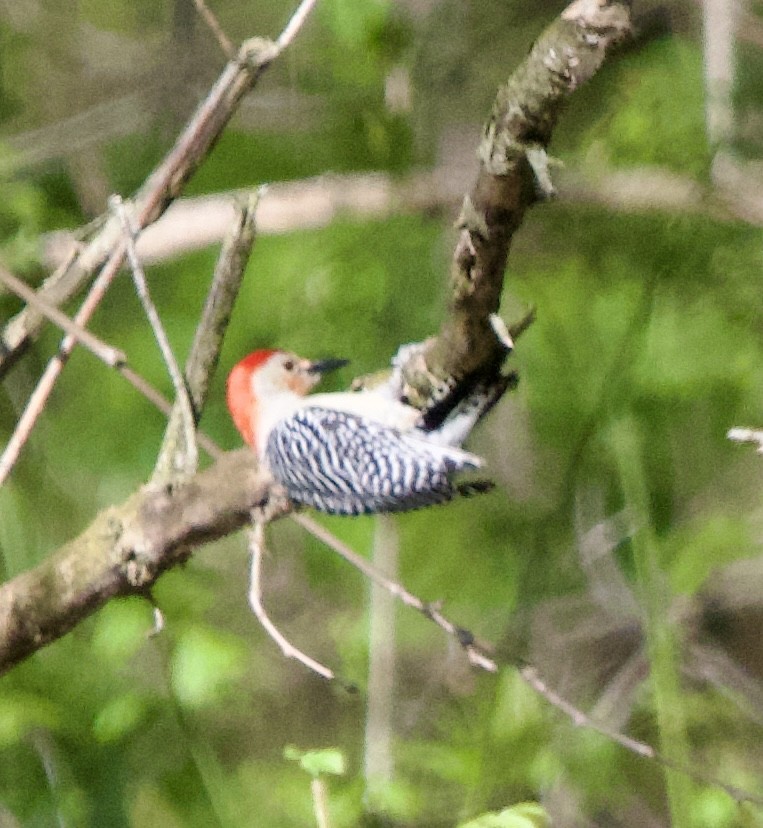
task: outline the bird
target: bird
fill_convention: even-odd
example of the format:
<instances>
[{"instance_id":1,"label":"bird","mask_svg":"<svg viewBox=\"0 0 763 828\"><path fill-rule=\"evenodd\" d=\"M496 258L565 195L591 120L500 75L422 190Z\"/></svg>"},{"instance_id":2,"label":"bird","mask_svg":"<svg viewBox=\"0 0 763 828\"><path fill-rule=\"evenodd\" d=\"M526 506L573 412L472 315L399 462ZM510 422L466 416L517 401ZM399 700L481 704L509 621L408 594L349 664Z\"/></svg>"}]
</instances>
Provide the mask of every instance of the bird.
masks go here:
<instances>
[{"instance_id":1,"label":"bird","mask_svg":"<svg viewBox=\"0 0 763 828\"><path fill-rule=\"evenodd\" d=\"M464 484L453 479L459 472L480 468L484 460L458 446L440 444L428 433L421 411L379 390L309 394L326 374L348 364L348 360L333 358L313 361L283 350L261 349L248 354L233 367L227 379L226 398L230 414L245 443L252 448L260 462L283 487L292 501L328 514L349 515L405 512L449 501L458 496L482 492L493 485L483 480Z\"/></svg>"}]
</instances>

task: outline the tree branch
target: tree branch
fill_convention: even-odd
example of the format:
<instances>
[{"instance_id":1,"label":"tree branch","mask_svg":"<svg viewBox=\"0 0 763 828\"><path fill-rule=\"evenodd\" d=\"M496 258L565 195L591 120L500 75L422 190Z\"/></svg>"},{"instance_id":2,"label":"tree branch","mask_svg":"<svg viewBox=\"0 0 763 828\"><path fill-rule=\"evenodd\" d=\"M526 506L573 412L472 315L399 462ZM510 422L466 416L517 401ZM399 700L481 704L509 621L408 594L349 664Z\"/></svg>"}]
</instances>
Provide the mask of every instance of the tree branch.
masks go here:
<instances>
[{"instance_id":1,"label":"tree branch","mask_svg":"<svg viewBox=\"0 0 763 828\"><path fill-rule=\"evenodd\" d=\"M210 287L186 362L184 374L190 396L194 424L198 425L218 362L224 337L255 239L255 213L261 193L260 189L255 193L250 193L246 201L234 205L235 217L229 228L217 262ZM176 398L165 432L155 469L154 478L159 481L162 475L172 480L171 471L177 467L177 456L182 448L184 431L182 410Z\"/></svg>"},{"instance_id":2,"label":"tree branch","mask_svg":"<svg viewBox=\"0 0 763 828\"><path fill-rule=\"evenodd\" d=\"M563 100L598 69L609 49L629 28L626 2L576 0L542 36L522 66L500 90L480 148L481 165L476 183L465 199L458 225L461 231L452 262L449 313L438 337L425 344L424 361L415 353L405 367L412 403L437 400L441 382L482 371L497 372L506 350L490 319L498 307L510 240L526 210L540 196L552 193L544 151ZM283 514L288 505L255 469L250 450L224 455L214 466L172 489L146 486L124 504L101 513L89 529L34 569L0 587L0 673L66 631L112 596L145 592L162 571L188 556L191 547L222 536L246 524L253 506L268 502L266 518ZM240 98L279 51L272 42L252 40L243 45L163 164L151 175L136 196L136 221L140 227L156 219L215 141ZM56 286L43 288L59 296L63 287L87 279L89 265L120 244L120 229L115 219L106 222ZM5 353L0 352L0 373L39 327L28 310L5 330ZM490 670L493 666L470 638L461 642L473 660ZM418 608L446 629L449 624L431 604ZM294 25L286 26L283 46L293 35ZM311 0L303 1L300 14L309 12Z\"/></svg>"},{"instance_id":3,"label":"tree branch","mask_svg":"<svg viewBox=\"0 0 763 828\"><path fill-rule=\"evenodd\" d=\"M229 61L217 81L161 164L151 173L132 199L137 231L155 221L181 192L186 183L214 146L245 94L253 88L263 73L289 44L314 4L314 0L303 0L278 42L260 38L251 38L243 43L234 58ZM122 228L117 217L104 214L88 227L89 240L65 270L45 282L39 291L50 304L59 305L79 293L96 270L106 261L122 240ZM1 378L38 335L43 325L43 318L35 309L27 307L6 325L0 336L0 376Z\"/></svg>"},{"instance_id":4,"label":"tree branch","mask_svg":"<svg viewBox=\"0 0 763 828\"><path fill-rule=\"evenodd\" d=\"M477 373L494 374L506 353L489 320L498 311L509 245L528 208L538 200L554 195L546 152L557 117L570 94L595 74L612 48L630 32L630 4L621 0L576 0L544 31L528 55L497 94L478 152L480 165L476 181L464 199L457 225L461 232L453 255L448 313L438 335L426 344L422 361L415 352L403 368L407 397L416 403L438 398L442 385Z\"/></svg>"},{"instance_id":5,"label":"tree branch","mask_svg":"<svg viewBox=\"0 0 763 828\"><path fill-rule=\"evenodd\" d=\"M192 548L227 535L249 523L251 509L265 505L270 517L284 511L284 501L277 497L270 500L272 479L263 471L258 471L253 453L247 448L222 455L214 465L174 488L146 485L122 504L105 509L82 534L61 548L36 567L0 585L0 675L38 649L65 634L81 620L115 596L145 593L164 571L188 557Z\"/></svg>"}]
</instances>

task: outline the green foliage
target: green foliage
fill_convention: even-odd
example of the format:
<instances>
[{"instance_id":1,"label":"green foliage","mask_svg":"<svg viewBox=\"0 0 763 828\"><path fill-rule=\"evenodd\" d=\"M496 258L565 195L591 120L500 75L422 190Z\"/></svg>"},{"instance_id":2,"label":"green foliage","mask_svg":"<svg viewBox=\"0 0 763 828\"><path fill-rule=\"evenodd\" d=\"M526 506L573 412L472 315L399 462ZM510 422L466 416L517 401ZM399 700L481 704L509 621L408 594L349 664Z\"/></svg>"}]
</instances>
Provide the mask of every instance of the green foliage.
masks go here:
<instances>
[{"instance_id":1,"label":"green foliage","mask_svg":"<svg viewBox=\"0 0 763 828\"><path fill-rule=\"evenodd\" d=\"M43 194L32 182L15 178L13 155L6 149L0 146L0 191L2 195L0 202L0 255L7 266L16 271L29 271L37 263L39 256L39 234L45 226L46 210Z\"/></svg>"},{"instance_id":2,"label":"green foliage","mask_svg":"<svg viewBox=\"0 0 763 828\"><path fill-rule=\"evenodd\" d=\"M378 90L380 75L390 64L399 60L411 43L410 30L389 0L331 0L320 6L318 13L322 22L333 35L324 56L328 58L333 80L341 85L358 89L366 88Z\"/></svg>"},{"instance_id":3,"label":"green foliage","mask_svg":"<svg viewBox=\"0 0 763 828\"><path fill-rule=\"evenodd\" d=\"M136 598L110 602L97 616L91 640L94 653L106 662L110 662L115 666L121 665L134 656L146 642L147 631L151 629L151 614L149 605L144 600Z\"/></svg>"},{"instance_id":4,"label":"green foliage","mask_svg":"<svg viewBox=\"0 0 763 828\"><path fill-rule=\"evenodd\" d=\"M552 823L545 809L537 803L524 803L505 809L499 813L486 814L464 823L460 823L459 828L548 828Z\"/></svg>"},{"instance_id":5,"label":"green foliage","mask_svg":"<svg viewBox=\"0 0 763 828\"><path fill-rule=\"evenodd\" d=\"M314 778L324 775L344 775L347 771L347 762L343 752L335 748L303 751L292 745L284 747L284 757L288 760L297 762L302 770Z\"/></svg>"},{"instance_id":6,"label":"green foliage","mask_svg":"<svg viewBox=\"0 0 763 828\"><path fill-rule=\"evenodd\" d=\"M702 53L698 45L676 37L666 37L647 44L619 62L613 74L596 80L586 96L593 95L606 84L617 105L590 128L582 144L583 151L592 142L601 142L610 161L618 166L653 164L667 167L696 176L704 175L710 162L704 130L704 92L702 78Z\"/></svg>"},{"instance_id":7,"label":"green foliage","mask_svg":"<svg viewBox=\"0 0 763 828\"><path fill-rule=\"evenodd\" d=\"M710 581L713 572L733 561L754 556L756 550L750 534L751 527L740 522L738 518L723 514L714 515L709 509L703 520L696 525L678 529L664 537L663 554L673 591L678 594L693 595Z\"/></svg>"},{"instance_id":8,"label":"green foliage","mask_svg":"<svg viewBox=\"0 0 763 828\"><path fill-rule=\"evenodd\" d=\"M30 734L39 728L54 730L59 726L58 712L55 705L35 694L20 692L0 695L0 747L7 747L20 742Z\"/></svg>"},{"instance_id":9,"label":"green foliage","mask_svg":"<svg viewBox=\"0 0 763 828\"><path fill-rule=\"evenodd\" d=\"M170 22L169 6L152 0L144 0L127 4L118 1L110 2L100 2L100 0L83 0L78 9L81 19L100 30L115 32L136 37L145 37L146 30L157 30Z\"/></svg>"},{"instance_id":10,"label":"green foliage","mask_svg":"<svg viewBox=\"0 0 763 828\"><path fill-rule=\"evenodd\" d=\"M97 714L93 722L93 736L98 742L105 743L116 742L134 735L145 723L147 711L146 701L140 694L129 692L112 697Z\"/></svg>"},{"instance_id":11,"label":"green foliage","mask_svg":"<svg viewBox=\"0 0 763 828\"><path fill-rule=\"evenodd\" d=\"M173 654L171 669L172 687L179 701L185 706L197 708L221 702L235 686L235 682L244 672L244 649L236 637L203 627L197 626L186 629L179 638Z\"/></svg>"},{"instance_id":12,"label":"green foliage","mask_svg":"<svg viewBox=\"0 0 763 828\"><path fill-rule=\"evenodd\" d=\"M705 587L731 562L757 555L760 459L724 439L730 425L760 423L763 400L760 229L696 215L623 214L561 202L532 211L514 242L502 312L511 322L536 305L539 319L519 341L511 363L522 375L518 391L495 411L473 441L500 486L491 495L399 518L401 581L427 600L443 599L447 616L497 645L498 676L468 674L460 650L418 614L398 608L394 731L395 778L371 799L361 772L367 667L367 584L342 561L287 521L270 532L265 603L284 634L360 687L354 695L312 677L282 654L257 626L245 602L246 555L238 538L216 545L162 577L153 594L167 621L165 633L153 639L151 607L145 600L117 600L2 680L0 687L0 800L21 825L197 826L310 825L315 820L305 776L345 772L331 781L332 828L379 824L531 827L548 824L537 799L570 796L581 820L628 825L636 802L665 819L663 769L568 721L537 695L510 665L517 658L544 663L550 687L654 745L666 734L644 681L638 625L618 598L643 593L632 526L585 560L581 539L638 502L659 571L660 613L676 627L678 660L692 655L693 680L660 702L662 718L683 721L689 761L747 790L759 791L761 772L755 687L760 673L751 639L733 637L755 623L725 607L723 630L706 627ZM403 171L433 151L435 124L482 117L494 89L548 15L544 4L443 3L424 30L389 1L321 2L300 46L272 70L275 88L308 97L310 113L296 130L233 126L195 177L188 192L202 193L336 171L376 168ZM341 218L325 229L258 239L202 426L226 448L240 444L224 408L224 374L243 352L268 345L354 360L327 388L385 366L399 345L432 334L441 320L452 234L442 217L400 216L377 222ZM0 573L19 573L81 530L99 508L122 499L150 475L165 422L120 378L79 349L70 361L9 485L0 490ZM577 94L560 128L557 147L627 167L656 163L698 178L706 173L700 46L672 36L633 49ZM2 179L0 252L8 265L33 274L38 232L77 221L77 190L64 163ZM64 43L4 29L0 118L31 111L30 127L61 117L42 107L58 90L47 62ZM187 352L217 253L205 251L148 269L151 288L178 354ZM168 394L170 385L128 279L119 278L93 323L94 330L128 353L132 365ZM115 191L134 191L173 138L155 123L94 149ZM82 4L81 24L143 43L167 34L169 5ZM50 329L2 388L0 423L5 437L60 336ZM758 824L719 790L697 784L685 819L693 826ZM410 119L386 111L382 86L389 69L412 61L417 115ZM325 519L326 526L363 554L371 549L374 521ZM624 462L610 436L618 421L644 436L635 460ZM292 10L286 2L258 8L257 26L274 33ZM760 73L745 72L736 91L742 107L760 96ZM713 687L699 679L707 651L730 668ZM251 12L222 1L215 9L225 22L244 19L245 35L252 34ZM329 744L327 751L287 752L288 744ZM547 622L570 604L575 625ZM3 296L6 317L19 304ZM604 578L610 564L623 584Z\"/></svg>"}]
</instances>

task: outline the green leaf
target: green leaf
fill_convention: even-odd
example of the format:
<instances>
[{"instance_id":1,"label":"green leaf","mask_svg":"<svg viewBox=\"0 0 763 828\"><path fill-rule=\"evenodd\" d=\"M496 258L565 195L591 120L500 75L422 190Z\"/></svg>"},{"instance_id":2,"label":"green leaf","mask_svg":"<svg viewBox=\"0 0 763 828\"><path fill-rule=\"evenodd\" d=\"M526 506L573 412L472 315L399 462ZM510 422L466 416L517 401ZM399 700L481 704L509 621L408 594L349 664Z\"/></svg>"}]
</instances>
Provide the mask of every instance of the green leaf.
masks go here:
<instances>
[{"instance_id":1,"label":"green leaf","mask_svg":"<svg viewBox=\"0 0 763 828\"><path fill-rule=\"evenodd\" d=\"M461 823L457 828L548 828L551 824L550 819L545 809L538 803L529 802L516 805L499 812L495 812L482 815L466 823Z\"/></svg>"},{"instance_id":2,"label":"green leaf","mask_svg":"<svg viewBox=\"0 0 763 828\"><path fill-rule=\"evenodd\" d=\"M289 760L298 762L303 770L313 777L317 777L324 774L342 775L346 773L346 759L343 752L335 748L303 751L289 744L284 750L284 757Z\"/></svg>"},{"instance_id":3,"label":"green leaf","mask_svg":"<svg viewBox=\"0 0 763 828\"><path fill-rule=\"evenodd\" d=\"M111 664L116 665L122 664L133 656L143 647L152 628L151 611L150 605L144 599L131 598L110 602L98 614L92 640L93 651Z\"/></svg>"},{"instance_id":4,"label":"green leaf","mask_svg":"<svg viewBox=\"0 0 763 828\"><path fill-rule=\"evenodd\" d=\"M383 21L388 11L388 4L382 0L332 0L321 5L321 13L323 21L341 44L346 48L356 48L367 40L368 35Z\"/></svg>"}]
</instances>

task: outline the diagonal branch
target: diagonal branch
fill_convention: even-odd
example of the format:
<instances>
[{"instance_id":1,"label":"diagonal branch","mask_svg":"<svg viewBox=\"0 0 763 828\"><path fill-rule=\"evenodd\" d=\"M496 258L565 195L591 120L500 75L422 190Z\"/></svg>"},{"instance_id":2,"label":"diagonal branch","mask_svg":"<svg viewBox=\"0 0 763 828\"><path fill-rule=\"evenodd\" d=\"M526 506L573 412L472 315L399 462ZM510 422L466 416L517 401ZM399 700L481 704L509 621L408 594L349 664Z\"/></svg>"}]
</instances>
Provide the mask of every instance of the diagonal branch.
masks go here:
<instances>
[{"instance_id":1,"label":"diagonal branch","mask_svg":"<svg viewBox=\"0 0 763 828\"><path fill-rule=\"evenodd\" d=\"M167 334L156 307L150 295L147 279L135 248L136 232L133 227L123 201L119 195L113 195L110 200L110 206L119 219L125 238L126 251L136 291L150 325L171 379L175 393L175 407L178 411L182 428L182 449L175 453L175 463L170 470L157 469L152 479L157 483L168 482L175 476L191 476L198 468L198 450L195 431L196 424L193 407L185 380L173 351Z\"/></svg>"},{"instance_id":2,"label":"diagonal branch","mask_svg":"<svg viewBox=\"0 0 763 828\"><path fill-rule=\"evenodd\" d=\"M447 314L438 335L425 343L424 352L413 352L403 369L406 382L405 395L419 407L441 395L443 384L479 373L489 376L499 369L506 352L490 320L498 311L510 243L525 213L537 201L554 196L546 152L556 120L570 95L597 72L611 50L630 32L630 3L625 0L576 0L543 32L524 61L498 91L478 149L480 163L476 181L464 199L457 225L460 232L452 260Z\"/></svg>"},{"instance_id":3,"label":"diagonal branch","mask_svg":"<svg viewBox=\"0 0 763 828\"><path fill-rule=\"evenodd\" d=\"M27 404L0 458L0 486L4 483L14 466L52 392L53 388L76 344L77 338L72 334L67 334L63 339L57 353L50 359ZM119 243L93 283L85 299L73 320L78 329L84 328L102 300L116 275L123 261L125 253L124 244ZM3 353L0 342L0 355ZM42 312L38 311L43 319Z\"/></svg>"},{"instance_id":4,"label":"diagonal branch","mask_svg":"<svg viewBox=\"0 0 763 828\"><path fill-rule=\"evenodd\" d=\"M86 329L77 324L55 306L50 304L23 281L0 265L0 283L10 291L40 312L43 316L52 321L67 334L71 336L90 351L103 362L113 368L126 364L126 355L120 350L108 344Z\"/></svg>"},{"instance_id":5,"label":"diagonal branch","mask_svg":"<svg viewBox=\"0 0 763 828\"><path fill-rule=\"evenodd\" d=\"M140 230L155 221L181 192L187 182L214 146L245 94L255 86L262 74L291 42L315 4L315 0L303 0L277 42L260 38L251 38L243 43L234 57L228 62L216 83L202 102L171 150L131 199L134 205L136 229ZM63 272L47 280L39 291L50 304L59 305L79 293L91 278L122 242L122 230L118 217L105 214L91 224L88 242ZM44 318L33 308L26 308L8 323L0 335L0 378L39 334Z\"/></svg>"}]
</instances>

